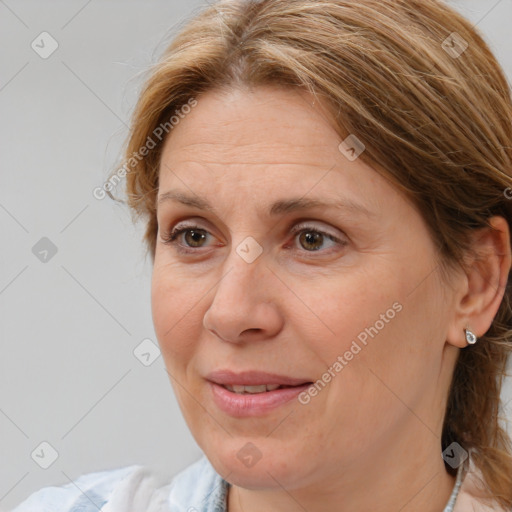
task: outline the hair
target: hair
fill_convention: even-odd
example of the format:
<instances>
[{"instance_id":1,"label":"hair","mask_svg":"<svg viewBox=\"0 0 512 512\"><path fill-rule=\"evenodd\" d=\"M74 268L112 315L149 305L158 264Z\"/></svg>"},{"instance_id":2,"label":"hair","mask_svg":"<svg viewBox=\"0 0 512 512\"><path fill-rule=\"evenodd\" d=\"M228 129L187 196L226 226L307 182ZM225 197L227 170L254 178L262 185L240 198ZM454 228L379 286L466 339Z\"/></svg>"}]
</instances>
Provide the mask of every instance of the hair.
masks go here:
<instances>
[{"instance_id":1,"label":"hair","mask_svg":"<svg viewBox=\"0 0 512 512\"><path fill-rule=\"evenodd\" d=\"M341 137L353 134L367 146L359 158L373 167L403 192L420 212L435 243L444 269L460 268L471 247L471 234L477 229L490 226L489 217L501 214L511 226L512 208L507 193L512 188L512 101L506 76L484 40L469 21L440 0L223 0L198 12L179 31L150 73L136 106L124 152L127 160L138 154L159 127L166 124L175 111L208 90L270 85L307 91L327 105ZM511 284L507 281L504 297L491 326L476 345L460 350L448 393L441 440L443 450L455 441L471 453L476 467L481 470L488 497L496 499L503 507L512 507L512 443L500 421L500 395L512 338ZM144 217L146 224L144 239L154 262L158 228L156 206L163 138L143 158L134 160L126 174L127 202L135 217Z\"/></svg>"}]
</instances>

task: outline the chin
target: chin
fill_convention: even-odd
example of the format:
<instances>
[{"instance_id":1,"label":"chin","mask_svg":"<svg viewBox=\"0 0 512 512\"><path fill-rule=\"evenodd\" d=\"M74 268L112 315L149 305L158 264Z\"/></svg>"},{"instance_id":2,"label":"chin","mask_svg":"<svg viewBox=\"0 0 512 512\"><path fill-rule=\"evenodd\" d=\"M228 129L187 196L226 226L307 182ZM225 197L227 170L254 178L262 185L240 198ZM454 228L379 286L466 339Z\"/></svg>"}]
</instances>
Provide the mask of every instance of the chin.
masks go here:
<instances>
[{"instance_id":1,"label":"chin","mask_svg":"<svg viewBox=\"0 0 512 512\"><path fill-rule=\"evenodd\" d=\"M244 437L234 437L226 440L221 444L213 442L203 450L213 466L229 483L252 490L260 490L272 488L280 485L290 486L298 480L297 466L304 467L289 457L289 450L284 447L282 441L275 440L279 448L268 439Z\"/></svg>"}]
</instances>

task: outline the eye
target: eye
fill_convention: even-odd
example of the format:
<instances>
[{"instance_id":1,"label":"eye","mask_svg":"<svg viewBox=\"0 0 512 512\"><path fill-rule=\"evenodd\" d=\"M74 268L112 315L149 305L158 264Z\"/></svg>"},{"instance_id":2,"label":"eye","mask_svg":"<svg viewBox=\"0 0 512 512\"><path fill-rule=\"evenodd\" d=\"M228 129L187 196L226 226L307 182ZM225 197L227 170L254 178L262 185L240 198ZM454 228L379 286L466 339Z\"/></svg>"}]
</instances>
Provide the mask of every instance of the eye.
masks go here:
<instances>
[{"instance_id":1,"label":"eye","mask_svg":"<svg viewBox=\"0 0 512 512\"><path fill-rule=\"evenodd\" d=\"M207 230L195 225L182 225L178 224L170 233L162 235L162 242L167 245L171 245L176 246L177 251L183 253L189 253L198 252L193 249L198 249L205 246L204 243L210 234ZM338 238L335 236L314 226L301 224L294 227L291 231L295 238L299 235L298 240L301 247L307 252L316 252L321 250L326 241L330 241L333 245L346 246L347 242ZM179 243L179 238L186 243Z\"/></svg>"},{"instance_id":2,"label":"eye","mask_svg":"<svg viewBox=\"0 0 512 512\"><path fill-rule=\"evenodd\" d=\"M202 247L201 243L206 240L208 232L198 226L188 225L189 226L177 225L171 232L162 236L162 242L167 245L175 245L178 251L186 253L194 252L193 249ZM181 234L185 234L186 243L191 245L184 245L178 242L178 237L182 238ZM188 248L193 250L186 249Z\"/></svg>"},{"instance_id":3,"label":"eye","mask_svg":"<svg viewBox=\"0 0 512 512\"><path fill-rule=\"evenodd\" d=\"M313 252L320 251L326 240L332 243L331 247L338 245L343 247L348 243L333 235L314 226L301 224L296 226L292 229L292 233L296 236L299 235L297 239L301 247L305 249L308 252Z\"/></svg>"}]
</instances>

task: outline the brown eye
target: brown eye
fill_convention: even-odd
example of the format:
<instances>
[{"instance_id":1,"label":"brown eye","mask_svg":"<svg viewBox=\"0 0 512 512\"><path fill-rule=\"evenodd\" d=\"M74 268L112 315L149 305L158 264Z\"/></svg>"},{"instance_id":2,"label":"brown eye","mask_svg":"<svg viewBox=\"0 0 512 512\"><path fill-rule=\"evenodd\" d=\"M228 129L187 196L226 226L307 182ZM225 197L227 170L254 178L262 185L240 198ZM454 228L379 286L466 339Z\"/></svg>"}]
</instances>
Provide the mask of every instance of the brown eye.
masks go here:
<instances>
[{"instance_id":1,"label":"brown eye","mask_svg":"<svg viewBox=\"0 0 512 512\"><path fill-rule=\"evenodd\" d=\"M324 236L322 233L314 231L302 231L299 236L299 240L303 248L314 251L320 249L324 240Z\"/></svg>"},{"instance_id":2,"label":"brown eye","mask_svg":"<svg viewBox=\"0 0 512 512\"><path fill-rule=\"evenodd\" d=\"M296 244L296 249L300 251L302 247L302 252L316 252L327 253L332 248L336 246L342 247L348 244L346 241L331 234L323 231L314 226L304 225L298 225L293 228L292 232L298 241ZM326 242L330 242L328 246L325 246Z\"/></svg>"},{"instance_id":3,"label":"brown eye","mask_svg":"<svg viewBox=\"0 0 512 512\"><path fill-rule=\"evenodd\" d=\"M180 227L178 226L168 234L162 236L163 243L167 245L176 245L176 249L181 252L192 252L193 249L203 247L205 241L209 232L196 226L186 226ZM184 239L185 239L185 243L179 243Z\"/></svg>"},{"instance_id":4,"label":"brown eye","mask_svg":"<svg viewBox=\"0 0 512 512\"><path fill-rule=\"evenodd\" d=\"M192 229L188 228L180 231L185 233L184 239L185 239L187 245L191 247L201 247L201 243L206 239L205 230Z\"/></svg>"}]
</instances>

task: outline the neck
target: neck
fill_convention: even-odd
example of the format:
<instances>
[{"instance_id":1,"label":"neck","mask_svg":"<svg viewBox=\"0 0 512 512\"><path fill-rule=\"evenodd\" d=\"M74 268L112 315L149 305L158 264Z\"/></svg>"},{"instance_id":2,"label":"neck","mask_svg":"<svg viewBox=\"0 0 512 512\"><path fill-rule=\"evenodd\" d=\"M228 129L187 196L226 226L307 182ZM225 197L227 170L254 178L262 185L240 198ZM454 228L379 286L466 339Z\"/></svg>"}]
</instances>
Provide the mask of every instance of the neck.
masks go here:
<instances>
[{"instance_id":1,"label":"neck","mask_svg":"<svg viewBox=\"0 0 512 512\"><path fill-rule=\"evenodd\" d=\"M287 489L277 483L275 488L260 490L245 489L234 485L229 487L227 512L255 512L263 510L270 510L278 512L296 512L301 509L310 512L331 512L335 510L342 512L357 512L369 510L373 512L442 512L448 501L454 487L456 478L447 472L442 458L439 439L415 418L417 429L409 429L408 439L404 439L403 432L382 444L380 450L371 450L371 457L361 457L341 471L332 471L328 480L323 480L306 486Z\"/></svg>"}]
</instances>

